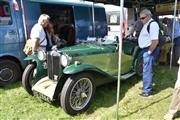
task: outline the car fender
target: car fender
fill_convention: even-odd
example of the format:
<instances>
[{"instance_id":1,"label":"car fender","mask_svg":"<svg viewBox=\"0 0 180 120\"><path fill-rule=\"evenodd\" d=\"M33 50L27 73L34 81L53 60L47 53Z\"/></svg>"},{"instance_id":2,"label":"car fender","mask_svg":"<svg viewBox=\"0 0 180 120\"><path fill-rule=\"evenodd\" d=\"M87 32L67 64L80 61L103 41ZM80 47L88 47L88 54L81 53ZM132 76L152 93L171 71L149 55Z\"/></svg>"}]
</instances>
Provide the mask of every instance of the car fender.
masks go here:
<instances>
[{"instance_id":1,"label":"car fender","mask_svg":"<svg viewBox=\"0 0 180 120\"><path fill-rule=\"evenodd\" d=\"M83 72L90 72L92 74L96 81L95 82L96 86L97 86L107 83L117 80L116 77L113 76L109 74L94 66L90 64L86 64L82 63L78 65L74 64L67 67L63 70L63 74L66 75L70 76L74 74L77 74Z\"/></svg>"},{"instance_id":2,"label":"car fender","mask_svg":"<svg viewBox=\"0 0 180 120\"><path fill-rule=\"evenodd\" d=\"M29 61L35 62L37 65L37 66L42 65L42 60L41 62L38 58L38 56L35 52L35 54L30 55L25 58L24 60Z\"/></svg>"},{"instance_id":3,"label":"car fender","mask_svg":"<svg viewBox=\"0 0 180 120\"><path fill-rule=\"evenodd\" d=\"M24 60L28 61L31 60L35 61L39 61L38 56L37 58L37 54L31 54L33 55L29 55L24 58Z\"/></svg>"},{"instance_id":4,"label":"car fender","mask_svg":"<svg viewBox=\"0 0 180 120\"><path fill-rule=\"evenodd\" d=\"M36 64L36 67L37 73L35 77L38 79L39 79L43 76L47 75L47 69L44 69L43 66L43 61L40 61L38 58L37 53L30 55L25 58L24 60L29 61L33 61L31 62Z\"/></svg>"},{"instance_id":5,"label":"car fender","mask_svg":"<svg viewBox=\"0 0 180 120\"><path fill-rule=\"evenodd\" d=\"M69 66L68 65L65 69L64 67L63 73L66 74L74 74L84 71L91 71L102 72L103 74L103 71L96 67L90 64L87 64L81 63L79 64L73 64Z\"/></svg>"}]
</instances>

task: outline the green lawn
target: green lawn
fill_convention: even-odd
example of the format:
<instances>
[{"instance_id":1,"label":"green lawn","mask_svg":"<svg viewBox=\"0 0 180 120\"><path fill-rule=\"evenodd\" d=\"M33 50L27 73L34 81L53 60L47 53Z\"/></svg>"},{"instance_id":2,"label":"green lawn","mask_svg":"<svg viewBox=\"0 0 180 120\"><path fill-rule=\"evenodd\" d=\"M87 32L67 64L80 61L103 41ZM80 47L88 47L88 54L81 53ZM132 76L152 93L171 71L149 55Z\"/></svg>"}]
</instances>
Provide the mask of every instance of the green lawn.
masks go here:
<instances>
[{"instance_id":1,"label":"green lawn","mask_svg":"<svg viewBox=\"0 0 180 120\"><path fill-rule=\"evenodd\" d=\"M0 119L3 120L51 120L80 120L78 119L85 120L116 120L116 83L105 85L97 88L94 100L90 108L85 113L77 115L72 117L67 114L55 103L50 104L50 103L45 102L38 98L28 95L22 87L20 81L13 85L9 86L5 88L0 88ZM138 88L142 86L141 78L135 77L130 78L126 81L121 82L121 89L119 105L119 116L120 120L162 120L164 115L168 109L172 97L173 87L176 80L178 68L173 66L172 70L169 70L169 66L156 66L155 70L154 79L155 85L153 89L154 93L153 97L149 98L144 98L137 95L142 91Z\"/></svg>"}]
</instances>

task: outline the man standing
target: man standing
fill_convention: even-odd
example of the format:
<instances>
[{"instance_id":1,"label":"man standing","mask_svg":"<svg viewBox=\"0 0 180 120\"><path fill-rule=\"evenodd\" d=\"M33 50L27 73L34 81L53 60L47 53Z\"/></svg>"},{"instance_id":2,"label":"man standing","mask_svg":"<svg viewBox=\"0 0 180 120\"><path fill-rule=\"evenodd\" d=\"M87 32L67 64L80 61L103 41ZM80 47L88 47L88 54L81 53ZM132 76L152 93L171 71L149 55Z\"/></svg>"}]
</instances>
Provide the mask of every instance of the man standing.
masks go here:
<instances>
[{"instance_id":1,"label":"man standing","mask_svg":"<svg viewBox=\"0 0 180 120\"><path fill-rule=\"evenodd\" d=\"M158 48L159 39L158 41L159 33L159 27L158 23L153 20L152 17L151 11L147 9L145 9L140 12L140 20L142 21L143 25L143 27L140 33L138 40L139 47L142 49L141 53L143 57L143 90L141 94L140 92L140 96L147 97L151 95L152 94L152 90L153 74L152 75L153 69L152 69L154 61L159 52L159 46ZM149 25L149 29L148 31L148 27Z\"/></svg>"}]
</instances>

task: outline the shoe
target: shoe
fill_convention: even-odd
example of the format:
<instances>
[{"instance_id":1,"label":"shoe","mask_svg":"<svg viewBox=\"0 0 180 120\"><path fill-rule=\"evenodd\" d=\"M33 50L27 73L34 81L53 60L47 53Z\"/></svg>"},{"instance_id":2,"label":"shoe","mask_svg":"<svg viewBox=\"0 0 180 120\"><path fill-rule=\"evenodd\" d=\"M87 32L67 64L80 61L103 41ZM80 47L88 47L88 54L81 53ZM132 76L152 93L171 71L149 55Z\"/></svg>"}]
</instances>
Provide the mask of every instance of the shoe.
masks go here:
<instances>
[{"instance_id":1,"label":"shoe","mask_svg":"<svg viewBox=\"0 0 180 120\"><path fill-rule=\"evenodd\" d=\"M142 90L143 90L143 86L140 86L139 89ZM155 83L152 83L152 87L154 87L155 87ZM152 88L152 89L153 89L154 88Z\"/></svg>"},{"instance_id":2,"label":"shoe","mask_svg":"<svg viewBox=\"0 0 180 120\"><path fill-rule=\"evenodd\" d=\"M140 96L144 97L148 97L152 96L152 93L149 93L143 92L139 94Z\"/></svg>"},{"instance_id":3,"label":"shoe","mask_svg":"<svg viewBox=\"0 0 180 120\"><path fill-rule=\"evenodd\" d=\"M163 118L165 119L163 120L173 120L174 116L173 114L167 113L166 113Z\"/></svg>"}]
</instances>

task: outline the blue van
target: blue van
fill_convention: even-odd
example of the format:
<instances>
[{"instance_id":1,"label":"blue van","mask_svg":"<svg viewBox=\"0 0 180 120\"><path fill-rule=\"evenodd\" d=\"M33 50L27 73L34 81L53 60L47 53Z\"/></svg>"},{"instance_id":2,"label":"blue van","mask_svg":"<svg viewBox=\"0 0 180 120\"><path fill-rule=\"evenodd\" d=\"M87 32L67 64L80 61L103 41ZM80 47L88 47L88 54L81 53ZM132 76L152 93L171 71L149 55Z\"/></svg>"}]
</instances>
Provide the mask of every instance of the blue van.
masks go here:
<instances>
[{"instance_id":1,"label":"blue van","mask_svg":"<svg viewBox=\"0 0 180 120\"><path fill-rule=\"evenodd\" d=\"M67 40L69 46L77 43L87 39L87 37L104 37L107 33L107 26L105 10L103 4L95 4L92 2L88 2L76 0L18 0L1 0L0 3L0 86L5 86L10 84L16 81L21 79L22 73L27 64L24 60L25 56L22 49L23 49L25 42L29 37L31 28L37 21L41 13L45 13L49 15L54 25L55 33L59 35L60 38Z\"/></svg>"}]
</instances>

